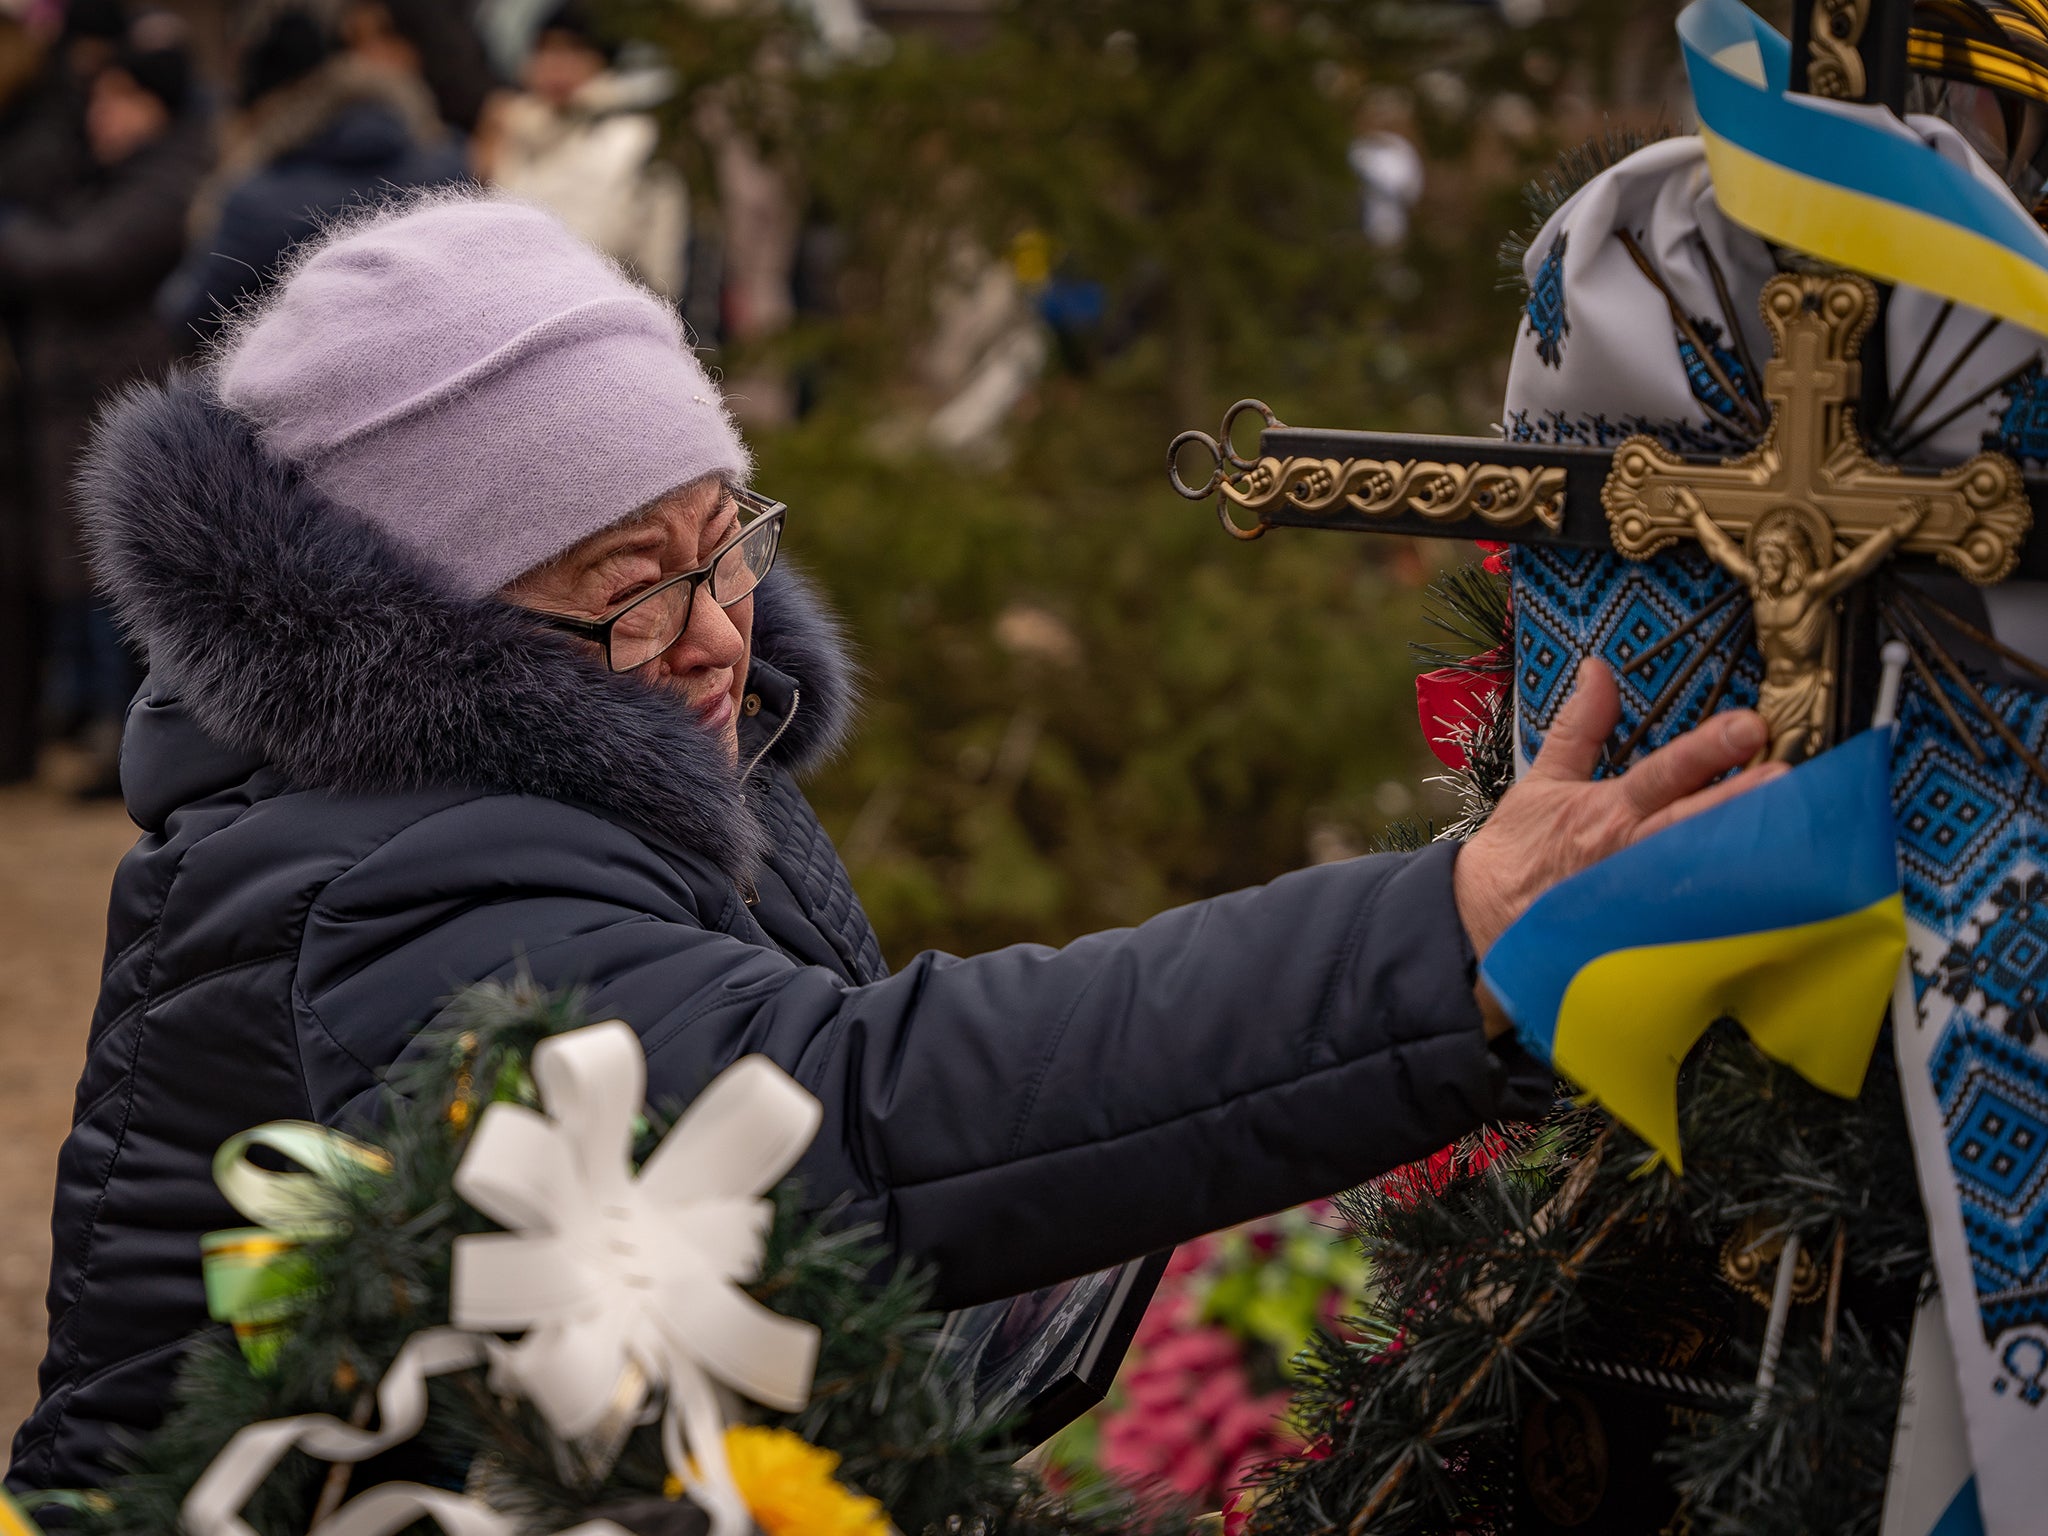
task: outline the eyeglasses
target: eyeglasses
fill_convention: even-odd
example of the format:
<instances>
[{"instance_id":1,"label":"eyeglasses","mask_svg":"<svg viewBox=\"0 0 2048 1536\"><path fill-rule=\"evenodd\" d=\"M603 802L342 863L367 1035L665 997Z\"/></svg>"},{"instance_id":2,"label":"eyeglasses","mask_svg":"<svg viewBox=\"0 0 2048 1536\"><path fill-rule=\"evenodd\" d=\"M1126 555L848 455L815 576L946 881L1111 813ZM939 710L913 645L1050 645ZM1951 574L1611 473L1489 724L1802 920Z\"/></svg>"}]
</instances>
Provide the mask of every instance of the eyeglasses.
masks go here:
<instances>
[{"instance_id":1,"label":"eyeglasses","mask_svg":"<svg viewBox=\"0 0 2048 1536\"><path fill-rule=\"evenodd\" d=\"M532 616L545 626L600 644L611 672L628 672L645 665L674 645L688 627L697 589L708 586L712 600L725 609L752 594L774 565L786 506L742 489L730 493L741 510L742 526L702 567L666 579L595 620L535 611Z\"/></svg>"}]
</instances>

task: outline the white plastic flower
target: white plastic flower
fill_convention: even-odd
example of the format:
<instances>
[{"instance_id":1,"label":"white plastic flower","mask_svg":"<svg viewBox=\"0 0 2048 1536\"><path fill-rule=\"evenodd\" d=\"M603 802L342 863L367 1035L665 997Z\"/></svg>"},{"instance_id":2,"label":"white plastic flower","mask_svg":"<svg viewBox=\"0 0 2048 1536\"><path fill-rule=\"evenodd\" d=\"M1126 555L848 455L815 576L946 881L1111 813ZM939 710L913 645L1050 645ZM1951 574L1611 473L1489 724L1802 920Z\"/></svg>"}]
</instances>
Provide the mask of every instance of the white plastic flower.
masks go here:
<instances>
[{"instance_id":1,"label":"white plastic flower","mask_svg":"<svg viewBox=\"0 0 2048 1536\"><path fill-rule=\"evenodd\" d=\"M532 1069L546 1115L513 1103L489 1106L453 1180L457 1193L510 1231L461 1237L454 1246L451 1319L458 1328L525 1334L500 1355L500 1367L566 1440L597 1430L625 1388L638 1410L635 1370L670 1394L663 1438L671 1468L713 1516L715 1536L737 1536L751 1524L725 1465L716 1381L770 1407L796 1412L808 1399L818 1342L817 1329L759 1305L740 1287L756 1277L773 1207L763 1197L807 1148L823 1115L817 1101L764 1056L745 1057L712 1081L635 1175L630 1159L634 1120L644 1103L645 1063L638 1037L617 1020L546 1039L533 1051Z\"/></svg>"}]
</instances>

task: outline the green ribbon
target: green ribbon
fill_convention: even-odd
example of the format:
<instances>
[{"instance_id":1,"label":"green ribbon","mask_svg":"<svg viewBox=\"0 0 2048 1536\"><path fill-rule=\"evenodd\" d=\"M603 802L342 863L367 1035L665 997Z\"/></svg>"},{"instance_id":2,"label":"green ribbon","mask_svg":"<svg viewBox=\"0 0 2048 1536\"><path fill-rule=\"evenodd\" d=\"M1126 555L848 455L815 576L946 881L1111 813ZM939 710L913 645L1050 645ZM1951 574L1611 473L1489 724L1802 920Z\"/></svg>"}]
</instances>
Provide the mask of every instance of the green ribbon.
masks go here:
<instances>
[{"instance_id":1,"label":"green ribbon","mask_svg":"<svg viewBox=\"0 0 2048 1536\"><path fill-rule=\"evenodd\" d=\"M300 1121L277 1121L241 1133L222 1145L213 1162L214 1180L230 1203L257 1225L211 1232L201 1237L201 1263L209 1314L232 1327L246 1360L258 1374L270 1370L291 1324L302 1314L318 1278L303 1249L306 1241L335 1235L345 1227L335 1216L337 1185L362 1171L389 1172L390 1160L382 1150L319 1125ZM250 1162L248 1153L260 1147L288 1159L304 1171L276 1171Z\"/></svg>"}]
</instances>

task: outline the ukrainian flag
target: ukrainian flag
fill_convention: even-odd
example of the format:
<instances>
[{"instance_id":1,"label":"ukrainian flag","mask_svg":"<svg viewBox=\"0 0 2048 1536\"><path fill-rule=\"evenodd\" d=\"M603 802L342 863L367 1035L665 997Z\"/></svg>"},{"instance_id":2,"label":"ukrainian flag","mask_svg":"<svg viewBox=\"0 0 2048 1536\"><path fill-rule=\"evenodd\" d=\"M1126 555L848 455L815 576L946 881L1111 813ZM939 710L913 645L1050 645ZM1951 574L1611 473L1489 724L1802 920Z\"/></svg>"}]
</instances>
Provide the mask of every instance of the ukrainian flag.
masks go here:
<instances>
[{"instance_id":1,"label":"ukrainian flag","mask_svg":"<svg viewBox=\"0 0 2048 1536\"><path fill-rule=\"evenodd\" d=\"M1907 284L2041 332L2048 332L2048 235L2000 182L1944 157L1886 109L1789 93L1789 44L1738 0L1697 0L1680 15L1678 29L1718 204L1729 217L1764 238L1887 281Z\"/></svg>"},{"instance_id":2,"label":"ukrainian flag","mask_svg":"<svg viewBox=\"0 0 2048 1536\"><path fill-rule=\"evenodd\" d=\"M1625 849L1545 893L1491 948L1480 971L1528 1049L1553 1063L1679 1169L1676 1078L1686 1053L1719 1017L1735 1017L1762 1051L1826 1090L1847 1098L1859 1093L1906 945L1889 788L1890 727L1866 732L1774 781Z\"/></svg>"}]
</instances>

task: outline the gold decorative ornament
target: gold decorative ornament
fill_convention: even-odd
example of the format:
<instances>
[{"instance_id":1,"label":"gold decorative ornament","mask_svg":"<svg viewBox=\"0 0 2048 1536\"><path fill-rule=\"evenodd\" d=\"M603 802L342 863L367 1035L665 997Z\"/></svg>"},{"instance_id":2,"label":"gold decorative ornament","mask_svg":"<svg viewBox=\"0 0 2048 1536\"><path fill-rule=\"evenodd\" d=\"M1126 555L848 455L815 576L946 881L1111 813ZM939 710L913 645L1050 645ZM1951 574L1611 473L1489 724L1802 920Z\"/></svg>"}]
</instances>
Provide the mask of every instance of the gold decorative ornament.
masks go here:
<instances>
[{"instance_id":1,"label":"gold decorative ornament","mask_svg":"<svg viewBox=\"0 0 2048 1536\"><path fill-rule=\"evenodd\" d=\"M1692 512L1697 536L1711 557L1750 591L1757 646L1766 666L1756 706L1769 728L1768 757L1796 764L1817 753L1825 745L1836 675L1835 598L1849 586L1869 575L1918 524L1923 511L1912 503L1895 521L1831 564L1832 530L1814 509L1792 502L1774 509L1755 522L1740 546L1723 533L1689 489L1678 497Z\"/></svg>"},{"instance_id":2,"label":"gold decorative ornament","mask_svg":"<svg viewBox=\"0 0 2048 1536\"><path fill-rule=\"evenodd\" d=\"M477 1045L477 1038L473 1031L465 1031L459 1038L457 1044L460 1059L454 1093L446 1112L447 1121L459 1130L467 1127L473 1112L473 1078L472 1065Z\"/></svg>"},{"instance_id":3,"label":"gold decorative ornament","mask_svg":"<svg viewBox=\"0 0 2048 1536\"><path fill-rule=\"evenodd\" d=\"M1866 92L1868 75L1858 46L1870 16L1870 0L1814 0L1810 15L1807 89L1813 95L1844 100L1861 100Z\"/></svg>"},{"instance_id":4,"label":"gold decorative ornament","mask_svg":"<svg viewBox=\"0 0 2048 1536\"><path fill-rule=\"evenodd\" d=\"M1746 1218L1724 1242L1720 1251L1720 1273L1723 1281L1761 1306L1769 1307L1778 1261L1784 1247L1783 1233L1766 1235L1767 1219L1754 1215ZM1802 1244L1793 1263L1792 1300L1802 1305L1819 1299L1825 1288L1825 1276L1809 1245Z\"/></svg>"},{"instance_id":5,"label":"gold decorative ornament","mask_svg":"<svg viewBox=\"0 0 2048 1536\"><path fill-rule=\"evenodd\" d=\"M1763 373L1763 392L1773 411L1765 437L1750 453L1717 465L1684 460L1647 435L1632 437L1617 447L1602 493L1614 548L1628 558L1643 559L1689 536L1742 581L1751 595L1766 676L1758 706L1772 729L1768 756L1796 763L1823 746L1836 681L1832 600L1895 551L1931 555L1981 585L2011 572L2033 516L2020 468L2006 455L1985 452L1949 469L1924 473L1882 464L1868 455L1856 423L1860 344L1876 312L1876 289L1861 276L1788 274L1772 278L1763 291L1763 312L1777 346Z\"/></svg>"},{"instance_id":6,"label":"gold decorative ornament","mask_svg":"<svg viewBox=\"0 0 2048 1536\"><path fill-rule=\"evenodd\" d=\"M1871 459L1856 428L1860 342L1876 311L1876 289L1863 277L1779 275L1763 291L1763 313L1778 346L1764 369L1763 391L1772 408L1772 423L1756 449L1718 466L1683 460L1646 435L1619 444L1602 495L1616 552L1641 560L1695 533L1691 512L1677 501L1680 489L1692 490L1724 532L1744 536L1756 521L1788 502L1809 506L1826 519L1836 539L1858 544L1892 523L1910 502L1921 509L1921 519L1900 551L1933 556L1977 584L1991 584L2011 573L2033 516L2019 467L2004 454L1984 452L1944 471L1908 471Z\"/></svg>"},{"instance_id":7,"label":"gold decorative ornament","mask_svg":"<svg viewBox=\"0 0 2048 1536\"><path fill-rule=\"evenodd\" d=\"M1283 425L1264 402L1246 399L1227 410L1218 435L1189 430L1174 437L1168 452L1168 478L1178 494L1196 502L1215 495L1223 529L1244 542L1261 538L1271 525L1270 514L1283 506L1318 517L1349 510L1371 519L1413 515L1443 526L1475 518L1492 529L1509 529L1534 522L1555 533L1563 525L1566 472L1562 467L1436 460L1431 458L1263 456L1255 460L1240 457L1232 446L1232 430L1242 414L1257 413L1269 429ZM1178 455L1189 445L1197 445L1211 463L1207 479L1193 486L1181 478ZM1249 527L1238 525L1229 514L1232 505L1253 513L1257 520Z\"/></svg>"},{"instance_id":8,"label":"gold decorative ornament","mask_svg":"<svg viewBox=\"0 0 2048 1536\"><path fill-rule=\"evenodd\" d=\"M1561 525L1565 472L1559 468L1435 462L1428 460L1264 458L1234 480L1226 477L1218 487L1223 498L1255 514L1282 502L1312 514L1335 512L1341 505L1371 518L1408 512L1446 523L1474 516L1504 529L1534 520L1554 529Z\"/></svg>"}]
</instances>

